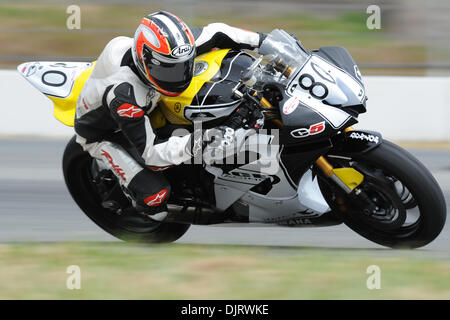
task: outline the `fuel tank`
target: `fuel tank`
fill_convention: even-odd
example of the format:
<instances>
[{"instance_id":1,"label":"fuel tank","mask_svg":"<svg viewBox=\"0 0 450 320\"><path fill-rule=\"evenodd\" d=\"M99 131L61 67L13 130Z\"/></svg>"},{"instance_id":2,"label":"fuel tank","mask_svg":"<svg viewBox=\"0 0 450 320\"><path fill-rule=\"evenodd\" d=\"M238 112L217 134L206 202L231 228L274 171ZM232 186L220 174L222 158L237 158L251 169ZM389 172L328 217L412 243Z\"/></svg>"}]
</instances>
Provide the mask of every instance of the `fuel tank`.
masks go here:
<instances>
[{"instance_id":1,"label":"fuel tank","mask_svg":"<svg viewBox=\"0 0 450 320\"><path fill-rule=\"evenodd\" d=\"M209 52L199 56L195 59L194 74L193 80L190 85L181 95L174 97L162 97L160 104L160 111L169 123L189 125L195 121L206 122L213 122L232 113L239 103L239 100L233 97L231 93L232 89L240 79L241 72L247 68L252 64L253 60L252 56L242 51L238 51L227 49L222 49Z\"/></svg>"}]
</instances>

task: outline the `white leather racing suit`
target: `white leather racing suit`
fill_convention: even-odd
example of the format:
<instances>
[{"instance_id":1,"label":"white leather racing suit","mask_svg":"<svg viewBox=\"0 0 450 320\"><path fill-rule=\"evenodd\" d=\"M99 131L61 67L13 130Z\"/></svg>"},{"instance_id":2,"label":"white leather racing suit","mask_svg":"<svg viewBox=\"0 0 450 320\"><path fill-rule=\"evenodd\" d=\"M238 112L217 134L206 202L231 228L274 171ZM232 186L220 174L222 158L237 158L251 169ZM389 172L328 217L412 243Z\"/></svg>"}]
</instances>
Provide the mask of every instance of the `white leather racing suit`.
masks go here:
<instances>
[{"instance_id":1,"label":"white leather racing suit","mask_svg":"<svg viewBox=\"0 0 450 320\"><path fill-rule=\"evenodd\" d=\"M131 190L137 201L146 206L157 207L164 203L170 191L170 185L160 172L152 171L145 166L156 170L183 163L191 158L191 135L180 137L173 136L162 142L154 133L148 115L156 106L160 97L158 92L144 84L132 58L131 49L134 39L122 36L113 39L108 43L99 57L92 73L85 85L78 100L75 121L75 129L78 143L94 158L102 160L105 166L114 172L121 184ZM262 41L265 35L236 28L220 23L214 23L205 27L192 29L198 55L216 48L257 48ZM107 139L108 135L120 130L142 158L141 165L122 146Z\"/></svg>"}]
</instances>

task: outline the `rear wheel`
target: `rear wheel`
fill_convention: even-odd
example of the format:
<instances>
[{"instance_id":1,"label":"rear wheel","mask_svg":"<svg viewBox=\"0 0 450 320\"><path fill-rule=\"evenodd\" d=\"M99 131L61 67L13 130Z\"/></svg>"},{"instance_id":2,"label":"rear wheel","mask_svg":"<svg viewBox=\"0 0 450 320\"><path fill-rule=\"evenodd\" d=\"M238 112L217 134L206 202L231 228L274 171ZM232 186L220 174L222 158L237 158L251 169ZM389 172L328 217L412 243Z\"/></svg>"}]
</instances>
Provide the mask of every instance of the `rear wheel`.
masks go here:
<instances>
[{"instance_id":1,"label":"rear wheel","mask_svg":"<svg viewBox=\"0 0 450 320\"><path fill-rule=\"evenodd\" d=\"M362 236L376 243L393 248L415 248L423 246L434 240L439 234L444 226L446 218L446 206L443 194L437 182L428 170L418 160L405 150L386 140L379 146L366 153L352 156L330 152L327 158L336 167L352 167L365 175L364 180L358 188L362 191L365 200L360 196L354 195L348 195L326 178L320 179L320 186L331 208L341 216L345 224Z\"/></svg>"},{"instance_id":2,"label":"rear wheel","mask_svg":"<svg viewBox=\"0 0 450 320\"><path fill-rule=\"evenodd\" d=\"M63 160L63 171L66 184L73 198L78 205L89 218L105 231L118 238L125 241L129 241L153 243L173 242L182 236L189 228L190 224L164 223L158 222L151 219L144 215L132 211L121 214L115 210L107 209L102 206L102 199L99 193L98 185L95 182L95 178L92 173L92 164L93 160L88 153L83 151L80 145L76 142L74 137L68 144L65 150ZM111 189L110 192L117 192L117 194L124 196L121 190L115 190Z\"/></svg>"}]
</instances>

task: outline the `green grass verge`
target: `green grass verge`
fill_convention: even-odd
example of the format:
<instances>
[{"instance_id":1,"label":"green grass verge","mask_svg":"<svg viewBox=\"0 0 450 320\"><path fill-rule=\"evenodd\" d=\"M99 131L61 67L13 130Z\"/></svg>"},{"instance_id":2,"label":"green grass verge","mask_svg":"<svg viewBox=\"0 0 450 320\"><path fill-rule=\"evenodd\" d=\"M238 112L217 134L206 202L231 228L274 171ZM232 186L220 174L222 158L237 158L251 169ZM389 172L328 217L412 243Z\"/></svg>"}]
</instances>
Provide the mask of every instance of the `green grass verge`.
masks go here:
<instances>
[{"instance_id":1,"label":"green grass verge","mask_svg":"<svg viewBox=\"0 0 450 320\"><path fill-rule=\"evenodd\" d=\"M432 260L413 258L410 252L401 252L379 256L378 251L366 252L337 249L279 248L236 246L169 245L149 247L119 243L57 243L53 244L0 244L0 299L430 299L450 299L450 261ZM67 290L66 285L68 265L78 265L81 269L81 290ZM367 266L376 264L381 268L381 290L367 290Z\"/></svg>"}]
</instances>

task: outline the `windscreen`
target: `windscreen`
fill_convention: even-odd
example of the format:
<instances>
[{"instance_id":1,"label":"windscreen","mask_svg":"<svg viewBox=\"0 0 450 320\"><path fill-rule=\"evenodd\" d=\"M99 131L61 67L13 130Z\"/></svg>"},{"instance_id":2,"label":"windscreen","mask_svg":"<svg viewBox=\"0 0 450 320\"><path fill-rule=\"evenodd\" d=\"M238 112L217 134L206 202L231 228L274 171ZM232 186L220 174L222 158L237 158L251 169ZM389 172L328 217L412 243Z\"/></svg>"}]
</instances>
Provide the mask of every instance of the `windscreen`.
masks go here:
<instances>
[{"instance_id":1,"label":"windscreen","mask_svg":"<svg viewBox=\"0 0 450 320\"><path fill-rule=\"evenodd\" d=\"M261 45L258 51L261 55L267 56L264 58L275 63L281 60L284 65L293 69L303 65L307 60L310 55L301 45L299 41L295 39L283 30L276 29L269 33Z\"/></svg>"}]
</instances>

